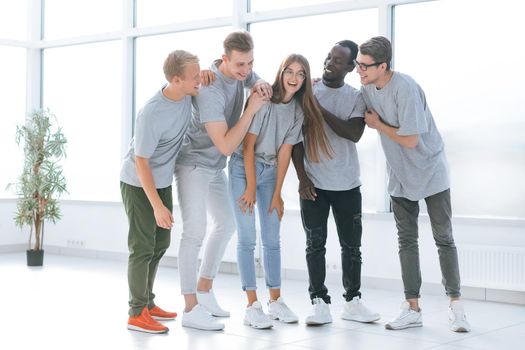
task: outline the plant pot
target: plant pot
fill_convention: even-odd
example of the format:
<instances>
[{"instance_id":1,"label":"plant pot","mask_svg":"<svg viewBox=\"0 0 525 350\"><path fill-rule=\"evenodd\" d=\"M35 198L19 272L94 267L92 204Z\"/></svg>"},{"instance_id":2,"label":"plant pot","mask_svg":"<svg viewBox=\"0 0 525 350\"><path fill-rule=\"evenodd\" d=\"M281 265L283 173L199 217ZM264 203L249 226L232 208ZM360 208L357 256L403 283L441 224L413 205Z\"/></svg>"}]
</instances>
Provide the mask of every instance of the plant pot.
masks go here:
<instances>
[{"instance_id":1,"label":"plant pot","mask_svg":"<svg viewBox=\"0 0 525 350\"><path fill-rule=\"evenodd\" d=\"M26 251L27 261L27 266L43 266L44 250L32 250L32 249Z\"/></svg>"}]
</instances>

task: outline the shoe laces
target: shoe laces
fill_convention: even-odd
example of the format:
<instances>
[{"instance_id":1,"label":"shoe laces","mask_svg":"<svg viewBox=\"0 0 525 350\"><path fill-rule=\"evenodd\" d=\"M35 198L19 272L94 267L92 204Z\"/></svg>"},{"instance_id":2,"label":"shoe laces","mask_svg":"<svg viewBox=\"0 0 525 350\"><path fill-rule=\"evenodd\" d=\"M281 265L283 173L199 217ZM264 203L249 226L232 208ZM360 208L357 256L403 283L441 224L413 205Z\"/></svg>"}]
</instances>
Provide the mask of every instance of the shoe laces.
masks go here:
<instances>
[{"instance_id":1,"label":"shoe laces","mask_svg":"<svg viewBox=\"0 0 525 350\"><path fill-rule=\"evenodd\" d=\"M292 312L291 311L284 301L281 298L280 300L276 300L269 302L269 307L271 304L271 306L276 308L280 311L286 313Z\"/></svg>"},{"instance_id":2,"label":"shoe laces","mask_svg":"<svg viewBox=\"0 0 525 350\"><path fill-rule=\"evenodd\" d=\"M250 316L253 317L255 321L260 322L269 320L268 319L268 317L264 312L261 307L256 307L252 306L248 312L252 315Z\"/></svg>"}]
</instances>

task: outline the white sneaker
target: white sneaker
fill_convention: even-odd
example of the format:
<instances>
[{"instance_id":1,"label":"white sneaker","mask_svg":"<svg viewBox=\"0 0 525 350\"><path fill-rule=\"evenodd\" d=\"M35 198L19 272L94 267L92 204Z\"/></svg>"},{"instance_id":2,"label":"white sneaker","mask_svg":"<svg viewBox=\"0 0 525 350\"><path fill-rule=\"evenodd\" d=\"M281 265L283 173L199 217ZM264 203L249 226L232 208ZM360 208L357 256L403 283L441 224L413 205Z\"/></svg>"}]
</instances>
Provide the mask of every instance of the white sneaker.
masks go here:
<instances>
[{"instance_id":1,"label":"white sneaker","mask_svg":"<svg viewBox=\"0 0 525 350\"><path fill-rule=\"evenodd\" d=\"M394 319L385 324L385 328L391 330L396 330L422 326L422 315L421 311L416 311L410 308L409 302L404 301L401 306L401 311L399 315Z\"/></svg>"},{"instance_id":2,"label":"white sneaker","mask_svg":"<svg viewBox=\"0 0 525 350\"><path fill-rule=\"evenodd\" d=\"M455 332L469 332L471 329L471 327L467 320L465 315L463 303L458 300L454 300L456 301L452 301L448 309L448 312L450 329Z\"/></svg>"},{"instance_id":3,"label":"white sneaker","mask_svg":"<svg viewBox=\"0 0 525 350\"><path fill-rule=\"evenodd\" d=\"M192 328L203 330L220 330L224 329L224 324L216 321L216 319L209 314L204 307L198 304L189 312L183 312L182 319L182 326Z\"/></svg>"},{"instance_id":4,"label":"white sneaker","mask_svg":"<svg viewBox=\"0 0 525 350\"><path fill-rule=\"evenodd\" d=\"M252 305L246 308L244 320L244 324L252 327L258 329L265 329L273 327L273 324L271 320L268 315L264 313L261 303L259 301L255 301Z\"/></svg>"},{"instance_id":5,"label":"white sneaker","mask_svg":"<svg viewBox=\"0 0 525 350\"><path fill-rule=\"evenodd\" d=\"M305 322L308 325L320 325L330 323L332 322L332 317L330 313L329 305L325 303L323 299L319 298L314 298L312 301L313 305L311 313L306 317Z\"/></svg>"},{"instance_id":6,"label":"white sneaker","mask_svg":"<svg viewBox=\"0 0 525 350\"><path fill-rule=\"evenodd\" d=\"M212 289L210 289L209 292L203 292L197 291L196 295L198 303L204 307L211 315L218 317L230 317L230 312L223 309L219 306L215 296Z\"/></svg>"},{"instance_id":7,"label":"white sneaker","mask_svg":"<svg viewBox=\"0 0 525 350\"><path fill-rule=\"evenodd\" d=\"M298 322L298 318L296 314L286 305L282 297L280 297L276 300L268 303L268 313L270 318L274 320L278 320L284 323L294 323Z\"/></svg>"},{"instance_id":8,"label":"white sneaker","mask_svg":"<svg viewBox=\"0 0 525 350\"><path fill-rule=\"evenodd\" d=\"M359 297L354 297L352 300L345 303L342 315L341 316L342 319L347 320L368 323L376 321L380 319L380 314L373 312L367 308Z\"/></svg>"}]
</instances>

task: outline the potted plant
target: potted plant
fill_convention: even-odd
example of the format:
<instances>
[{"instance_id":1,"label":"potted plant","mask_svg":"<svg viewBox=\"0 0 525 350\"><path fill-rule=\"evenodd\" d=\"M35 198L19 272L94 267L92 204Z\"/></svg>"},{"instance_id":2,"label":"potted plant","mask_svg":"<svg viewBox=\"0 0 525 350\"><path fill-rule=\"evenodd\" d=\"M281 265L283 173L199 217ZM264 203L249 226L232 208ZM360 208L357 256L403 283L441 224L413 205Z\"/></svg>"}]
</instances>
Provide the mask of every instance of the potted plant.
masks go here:
<instances>
[{"instance_id":1,"label":"potted plant","mask_svg":"<svg viewBox=\"0 0 525 350\"><path fill-rule=\"evenodd\" d=\"M66 181L62 173L62 168L58 163L65 155L65 146L67 141L60 127L53 123L57 118L47 109L40 109L29 115L24 125L17 126L16 135L16 141L19 146L22 141L24 145L24 162L23 171L14 185L18 197L16 213L14 219L18 227L30 226L27 255L27 266L43 266L43 253L44 221L50 221L54 223L61 218L58 199L62 193L66 192Z\"/></svg>"}]
</instances>

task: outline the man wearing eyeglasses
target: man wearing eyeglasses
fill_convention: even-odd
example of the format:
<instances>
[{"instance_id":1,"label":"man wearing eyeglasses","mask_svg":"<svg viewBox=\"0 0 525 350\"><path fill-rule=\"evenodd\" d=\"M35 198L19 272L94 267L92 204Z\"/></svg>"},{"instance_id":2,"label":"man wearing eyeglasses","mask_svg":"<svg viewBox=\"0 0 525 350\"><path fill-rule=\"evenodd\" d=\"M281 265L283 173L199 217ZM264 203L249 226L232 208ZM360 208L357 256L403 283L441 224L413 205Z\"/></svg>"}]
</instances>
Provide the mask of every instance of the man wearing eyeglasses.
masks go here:
<instances>
[{"instance_id":1,"label":"man wearing eyeglasses","mask_svg":"<svg viewBox=\"0 0 525 350\"><path fill-rule=\"evenodd\" d=\"M450 195L448 169L443 142L427 104L425 94L421 88L410 76L391 70L392 49L390 41L383 37L374 37L361 45L359 53L355 63L363 85L361 89L368 110L365 114L365 121L368 126L378 131L387 162L389 179L388 189L398 232L399 253L405 297L399 316L386 324L385 328L393 330L422 326L422 316L418 301L420 297L421 277L418 246L418 226L419 200L424 199L426 203L434 237L437 246L444 286L447 294L450 298L449 317L450 329L456 332L469 332L470 326L466 319L463 306L460 300L460 281L457 251L452 233Z\"/></svg>"},{"instance_id":2,"label":"man wearing eyeglasses","mask_svg":"<svg viewBox=\"0 0 525 350\"><path fill-rule=\"evenodd\" d=\"M363 120L366 107L359 91L344 82L346 75L354 69L353 59L357 57L358 45L347 39L335 44L325 59L322 80L314 85L314 93L321 106L325 123L324 128L332 150L332 158L327 157L320 151L320 162L313 162L305 156L303 142L295 145L293 151L293 160L299 180L300 203L302 220L307 240L306 257L309 276L309 293L313 307L306 319L306 324L317 325L333 322L329 307L331 299L325 284L326 271L325 248L327 237L327 221L331 208L334 217L341 247L341 262L345 303L341 317L346 320L362 322L373 322L380 318L379 314L369 310L361 300L360 284L361 280L361 253L360 249L362 232L361 215L362 200L360 191L359 164L355 143L361 138L365 125ZM305 136L304 140L306 147L311 141Z\"/></svg>"}]
</instances>

